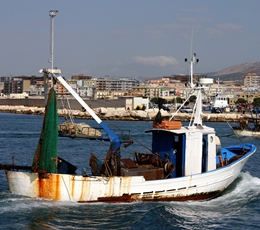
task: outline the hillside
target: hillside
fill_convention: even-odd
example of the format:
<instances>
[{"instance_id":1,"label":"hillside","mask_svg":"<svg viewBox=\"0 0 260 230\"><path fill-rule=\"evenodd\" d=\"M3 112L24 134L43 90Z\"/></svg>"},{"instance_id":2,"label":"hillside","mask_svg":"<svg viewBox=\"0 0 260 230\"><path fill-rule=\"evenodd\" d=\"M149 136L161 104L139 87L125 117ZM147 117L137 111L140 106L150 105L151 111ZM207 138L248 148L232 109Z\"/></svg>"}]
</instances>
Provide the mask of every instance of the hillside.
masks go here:
<instances>
[{"instance_id":1,"label":"hillside","mask_svg":"<svg viewBox=\"0 0 260 230\"><path fill-rule=\"evenodd\" d=\"M260 75L260 62L253 62L249 63L244 63L237 65L235 65L217 72L213 73L208 73L207 76L211 77L216 78L216 77L222 80L242 80L243 76L250 72L252 72Z\"/></svg>"},{"instance_id":2,"label":"hillside","mask_svg":"<svg viewBox=\"0 0 260 230\"><path fill-rule=\"evenodd\" d=\"M251 72L251 73L255 73L259 75L260 75L260 62L252 62L248 63L244 63L232 66L225 69L221 70L217 72L204 73L200 73L202 74L215 79L219 78L221 80L240 80L242 81L244 75L245 75ZM150 79L156 79L164 77L162 76L158 77L154 77L150 78L144 77L138 77L138 79L145 82L146 81Z\"/></svg>"}]
</instances>

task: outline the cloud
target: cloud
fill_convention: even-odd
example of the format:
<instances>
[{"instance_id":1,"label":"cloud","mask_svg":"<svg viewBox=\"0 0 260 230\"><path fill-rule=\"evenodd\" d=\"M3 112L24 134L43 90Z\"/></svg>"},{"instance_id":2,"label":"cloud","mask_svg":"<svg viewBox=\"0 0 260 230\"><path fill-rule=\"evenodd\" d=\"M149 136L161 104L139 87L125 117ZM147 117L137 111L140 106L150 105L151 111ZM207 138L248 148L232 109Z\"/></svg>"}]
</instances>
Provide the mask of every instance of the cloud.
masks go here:
<instances>
[{"instance_id":1,"label":"cloud","mask_svg":"<svg viewBox=\"0 0 260 230\"><path fill-rule=\"evenodd\" d=\"M144 65L147 65L159 67L164 67L173 65L177 65L178 63L178 61L173 57L168 56L164 56L146 57L137 56L133 58L134 62Z\"/></svg>"},{"instance_id":2,"label":"cloud","mask_svg":"<svg viewBox=\"0 0 260 230\"><path fill-rule=\"evenodd\" d=\"M164 24L148 25L144 26L142 31L145 36L149 36L149 38L154 37L158 39L159 37L159 39L171 36L170 34L175 31L177 30L177 31L181 29L183 25L180 25L176 23L172 23L174 24ZM178 32L177 34L179 34Z\"/></svg>"},{"instance_id":3,"label":"cloud","mask_svg":"<svg viewBox=\"0 0 260 230\"><path fill-rule=\"evenodd\" d=\"M193 23L191 24L202 22L210 22L211 20L210 18L206 18L190 17L181 17L177 19L179 20L178 21L182 22L183 23Z\"/></svg>"},{"instance_id":4,"label":"cloud","mask_svg":"<svg viewBox=\"0 0 260 230\"><path fill-rule=\"evenodd\" d=\"M235 32L241 32L241 31L243 27L240 25L232 23L227 23L225 24L216 24L215 28L210 28L206 30L209 35L212 36L221 36L231 34Z\"/></svg>"},{"instance_id":5,"label":"cloud","mask_svg":"<svg viewBox=\"0 0 260 230\"><path fill-rule=\"evenodd\" d=\"M72 73L75 74L80 74L78 75L82 74L87 75L91 75L91 71L87 69L84 69L77 71L77 73Z\"/></svg>"},{"instance_id":6,"label":"cloud","mask_svg":"<svg viewBox=\"0 0 260 230\"><path fill-rule=\"evenodd\" d=\"M118 72L119 69L117 68L113 68L108 71L110 73L114 73Z\"/></svg>"},{"instance_id":7,"label":"cloud","mask_svg":"<svg viewBox=\"0 0 260 230\"><path fill-rule=\"evenodd\" d=\"M242 27L243 26L232 23L228 23L224 24L217 24L217 29L225 31L238 31L242 29Z\"/></svg>"},{"instance_id":8,"label":"cloud","mask_svg":"<svg viewBox=\"0 0 260 230\"><path fill-rule=\"evenodd\" d=\"M204 13L209 11L209 9L207 8L182 8L177 11L181 12L194 13Z\"/></svg>"}]
</instances>

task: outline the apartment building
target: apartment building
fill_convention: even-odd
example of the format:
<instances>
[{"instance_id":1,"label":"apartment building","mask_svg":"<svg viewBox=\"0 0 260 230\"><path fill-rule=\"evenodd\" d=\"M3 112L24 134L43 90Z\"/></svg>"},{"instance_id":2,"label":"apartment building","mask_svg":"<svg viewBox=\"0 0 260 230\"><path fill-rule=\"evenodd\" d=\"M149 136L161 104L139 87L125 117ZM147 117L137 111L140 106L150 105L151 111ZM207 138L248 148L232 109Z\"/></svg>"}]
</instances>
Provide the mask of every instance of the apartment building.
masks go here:
<instances>
[{"instance_id":1,"label":"apartment building","mask_svg":"<svg viewBox=\"0 0 260 230\"><path fill-rule=\"evenodd\" d=\"M24 92L30 92L30 80L25 80L21 78L13 78L13 80L9 81L4 81L4 85L3 92L5 95L8 95L13 93L20 94Z\"/></svg>"},{"instance_id":2,"label":"apartment building","mask_svg":"<svg viewBox=\"0 0 260 230\"><path fill-rule=\"evenodd\" d=\"M256 86L260 84L260 76L258 74L254 73L249 73L243 77L243 85L246 86L251 86L255 85Z\"/></svg>"},{"instance_id":3,"label":"apartment building","mask_svg":"<svg viewBox=\"0 0 260 230\"><path fill-rule=\"evenodd\" d=\"M116 79L107 77L108 78L94 78L90 76L80 75L74 75L70 79L66 79L67 83L83 98L98 99L113 99L125 97L145 97L147 98L162 97L169 100L175 97L175 96L186 97L189 92L189 86L186 84L188 80L189 76L185 75L176 75L168 77L163 77L160 79L153 79L141 84L138 80L133 79L121 78ZM260 76L255 73L249 73L243 77L244 87L232 81L220 85L218 84L213 84L210 90L210 94L217 94L219 91L223 94L227 95L230 100L230 103L235 102L237 95L246 99L251 102L259 90L249 90L253 87L255 88L259 86L260 80ZM3 91L1 92L7 95L15 93L19 94L26 92L33 96L44 95L44 81L43 77L39 77L33 76L29 77L25 76L16 77L11 76L1 77ZM68 91L58 81L55 85L56 93L62 95L69 95ZM50 77L47 81L50 87ZM202 75L196 75L197 78ZM247 92L247 94L243 94L243 92Z\"/></svg>"},{"instance_id":4,"label":"apartment building","mask_svg":"<svg viewBox=\"0 0 260 230\"><path fill-rule=\"evenodd\" d=\"M96 81L96 89L102 91L112 91L117 90L128 91L133 89L131 88L139 84L139 81L134 79L135 80L123 78L114 79L112 78L97 78Z\"/></svg>"},{"instance_id":5,"label":"apartment building","mask_svg":"<svg viewBox=\"0 0 260 230\"><path fill-rule=\"evenodd\" d=\"M138 85L140 86L136 86L132 87L132 90L135 95L138 96L150 98L150 99L156 97L161 97L161 87L156 87L144 85Z\"/></svg>"}]
</instances>

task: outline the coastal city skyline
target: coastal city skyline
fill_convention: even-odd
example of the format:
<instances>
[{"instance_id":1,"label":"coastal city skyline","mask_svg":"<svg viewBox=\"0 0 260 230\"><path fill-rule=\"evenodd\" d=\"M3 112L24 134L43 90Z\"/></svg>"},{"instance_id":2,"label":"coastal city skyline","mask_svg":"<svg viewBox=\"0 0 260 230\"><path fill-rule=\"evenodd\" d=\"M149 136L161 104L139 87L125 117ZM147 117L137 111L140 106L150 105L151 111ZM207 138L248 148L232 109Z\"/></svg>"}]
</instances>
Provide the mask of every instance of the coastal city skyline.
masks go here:
<instances>
[{"instance_id":1,"label":"coastal city skyline","mask_svg":"<svg viewBox=\"0 0 260 230\"><path fill-rule=\"evenodd\" d=\"M260 61L257 48L260 39L260 35L257 29L258 23L257 17L260 7L259 1L253 0L249 4L245 1L208 1L204 0L192 1L157 1L153 0L135 1L118 1L114 0L108 1L103 0L95 1L79 1L73 2L60 0L39 2L29 0L21 1L2 1L0 18L1 44L1 67L0 76L17 75L37 75L40 68L50 67L50 23L49 10L59 10L55 18L54 49L54 65L61 69L66 79L75 74L82 74L97 77L109 76L114 77L152 77L168 76L174 74L187 74L189 66L184 62L184 58L190 58L192 52L196 52L201 62L195 68L196 73L205 73L219 71L231 66L243 63Z\"/></svg>"}]
</instances>

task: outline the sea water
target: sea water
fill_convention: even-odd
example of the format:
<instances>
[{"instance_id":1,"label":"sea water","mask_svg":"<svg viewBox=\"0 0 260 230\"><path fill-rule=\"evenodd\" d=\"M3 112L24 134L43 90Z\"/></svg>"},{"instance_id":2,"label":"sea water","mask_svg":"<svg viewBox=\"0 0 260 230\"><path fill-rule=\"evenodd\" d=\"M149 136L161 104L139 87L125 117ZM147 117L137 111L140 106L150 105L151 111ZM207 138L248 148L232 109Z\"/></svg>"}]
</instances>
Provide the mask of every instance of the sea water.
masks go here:
<instances>
[{"instance_id":1,"label":"sea water","mask_svg":"<svg viewBox=\"0 0 260 230\"><path fill-rule=\"evenodd\" d=\"M248 161L240 175L230 187L219 197L211 200L203 201L175 202L138 202L122 204L108 204L104 203L84 204L61 202L26 197L10 194L4 172L0 170L0 229L118 229L260 229L259 219L260 215L260 140L256 138L237 138L232 131L227 123L208 123L207 125L214 127L220 137L223 146L244 142L256 144L258 150ZM0 113L0 164L11 164L13 155L17 165L31 165L33 157L39 138L43 116L38 116ZM109 142L81 139L59 138L59 155L78 167L77 171L81 172L85 167L90 172L88 160L90 152L101 158L105 156L109 146ZM151 147L151 134L143 131L152 127L152 122L132 121L105 121L109 127L114 128L114 124L123 130L129 130L134 140L134 144L123 150L124 157L132 157L135 150L148 152ZM75 122L85 122L94 127L98 127L93 120L75 120ZM63 118L59 118L59 123L64 122Z\"/></svg>"}]
</instances>

